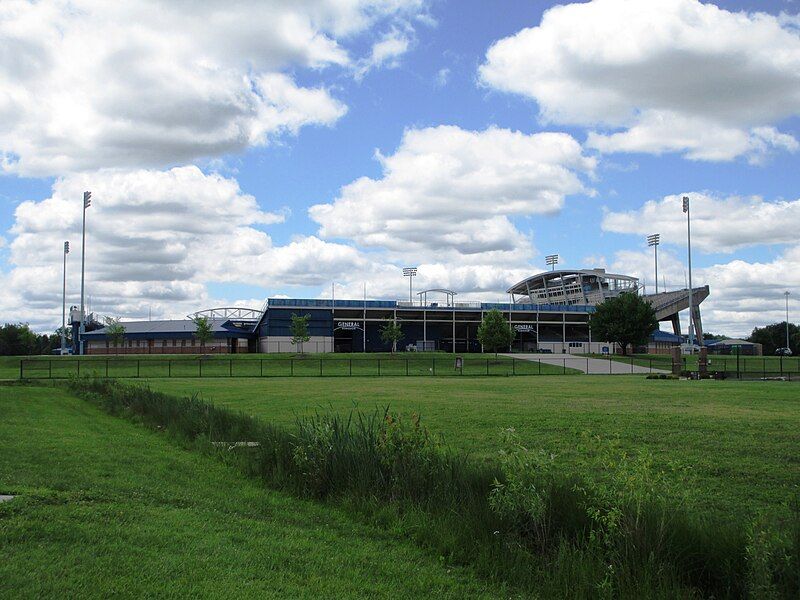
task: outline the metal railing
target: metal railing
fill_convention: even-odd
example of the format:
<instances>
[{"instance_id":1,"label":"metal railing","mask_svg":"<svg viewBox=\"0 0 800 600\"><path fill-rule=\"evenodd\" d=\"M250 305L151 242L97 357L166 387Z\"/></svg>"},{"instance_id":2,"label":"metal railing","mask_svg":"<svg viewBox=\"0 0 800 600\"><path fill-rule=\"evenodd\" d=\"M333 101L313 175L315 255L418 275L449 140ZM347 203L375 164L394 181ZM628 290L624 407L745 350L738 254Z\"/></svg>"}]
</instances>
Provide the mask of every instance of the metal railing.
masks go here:
<instances>
[{"instance_id":1,"label":"metal railing","mask_svg":"<svg viewBox=\"0 0 800 600\"><path fill-rule=\"evenodd\" d=\"M596 375L666 374L673 372L670 358L609 357L605 358L568 356L527 359L508 357L493 358L464 356L422 355L375 358L339 358L332 354L328 357L246 358L200 357L191 359L181 358L85 358L21 359L19 367L19 379L62 379L85 376L116 378L205 378L213 377L394 376L515 376L585 374ZM800 358L780 360L770 359L732 360L712 361L708 368L709 376L724 379L760 379L775 378L800 379ZM683 358L682 370L683 375L697 376L698 367Z\"/></svg>"}]
</instances>

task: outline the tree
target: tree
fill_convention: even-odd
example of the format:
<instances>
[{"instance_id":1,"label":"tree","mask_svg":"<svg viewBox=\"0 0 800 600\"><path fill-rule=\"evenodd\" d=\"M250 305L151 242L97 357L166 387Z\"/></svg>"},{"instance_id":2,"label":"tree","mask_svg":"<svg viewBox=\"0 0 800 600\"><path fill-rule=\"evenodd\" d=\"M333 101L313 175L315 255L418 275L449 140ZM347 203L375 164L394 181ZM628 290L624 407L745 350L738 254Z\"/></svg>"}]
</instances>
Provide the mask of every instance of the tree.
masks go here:
<instances>
[{"instance_id":1,"label":"tree","mask_svg":"<svg viewBox=\"0 0 800 600\"><path fill-rule=\"evenodd\" d=\"M212 340L214 336L211 322L209 320L206 316L198 316L193 319L196 328L194 336L198 341L201 347L205 346L206 343Z\"/></svg>"},{"instance_id":2,"label":"tree","mask_svg":"<svg viewBox=\"0 0 800 600\"><path fill-rule=\"evenodd\" d=\"M117 347L123 344L126 331L119 318L105 317L105 323L106 335L113 345L115 349L115 353L118 353Z\"/></svg>"},{"instance_id":3,"label":"tree","mask_svg":"<svg viewBox=\"0 0 800 600\"><path fill-rule=\"evenodd\" d=\"M28 355L36 353L38 349L38 337L30 328L26 323L15 324L7 323L0 328L0 354L5 355Z\"/></svg>"},{"instance_id":4,"label":"tree","mask_svg":"<svg viewBox=\"0 0 800 600\"><path fill-rule=\"evenodd\" d=\"M486 313L478 329L477 334L478 340L486 350L494 351L497 359L498 349L509 347L515 338L516 333L505 319L500 311L495 308Z\"/></svg>"},{"instance_id":5,"label":"tree","mask_svg":"<svg viewBox=\"0 0 800 600\"><path fill-rule=\"evenodd\" d=\"M397 342L404 337L400 323L389 319L380 329L380 334L381 340L385 343L392 343L392 353L396 352Z\"/></svg>"},{"instance_id":6,"label":"tree","mask_svg":"<svg viewBox=\"0 0 800 600\"><path fill-rule=\"evenodd\" d=\"M599 304L591 317L590 325L594 339L617 343L621 346L623 355L627 354L627 347L645 344L650 336L658 327L658 322L653 308L650 303L634 293L623 293L616 297L610 298Z\"/></svg>"},{"instance_id":7,"label":"tree","mask_svg":"<svg viewBox=\"0 0 800 600\"><path fill-rule=\"evenodd\" d=\"M755 328L749 337L747 341L762 344L762 351L764 355L775 355L777 348L782 348L786 346L786 321L774 323L761 328ZM800 352L800 328L795 324L789 323L790 348L795 356Z\"/></svg>"},{"instance_id":8,"label":"tree","mask_svg":"<svg viewBox=\"0 0 800 600\"><path fill-rule=\"evenodd\" d=\"M310 314L299 316L292 313L291 318L290 330L292 335L291 343L294 345L299 345L300 350L300 354L303 354L303 343L310 341L310 336L308 330L308 323L311 317Z\"/></svg>"}]
</instances>

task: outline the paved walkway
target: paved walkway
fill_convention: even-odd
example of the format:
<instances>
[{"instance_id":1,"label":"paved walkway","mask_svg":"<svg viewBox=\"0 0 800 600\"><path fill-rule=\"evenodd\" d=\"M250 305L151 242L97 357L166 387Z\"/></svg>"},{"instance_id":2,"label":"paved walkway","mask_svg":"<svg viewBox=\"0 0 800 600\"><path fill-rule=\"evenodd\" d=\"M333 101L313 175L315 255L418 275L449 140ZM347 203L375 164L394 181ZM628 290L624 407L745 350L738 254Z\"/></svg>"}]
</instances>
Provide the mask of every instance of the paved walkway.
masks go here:
<instances>
[{"instance_id":1,"label":"paved walkway","mask_svg":"<svg viewBox=\"0 0 800 600\"><path fill-rule=\"evenodd\" d=\"M649 366L632 365L628 362L621 362L617 360L584 357L565 354L503 354L507 357L536 362L540 361L544 364L547 364L575 369L587 374L628 374L669 373L669 371L654 368L651 370Z\"/></svg>"}]
</instances>

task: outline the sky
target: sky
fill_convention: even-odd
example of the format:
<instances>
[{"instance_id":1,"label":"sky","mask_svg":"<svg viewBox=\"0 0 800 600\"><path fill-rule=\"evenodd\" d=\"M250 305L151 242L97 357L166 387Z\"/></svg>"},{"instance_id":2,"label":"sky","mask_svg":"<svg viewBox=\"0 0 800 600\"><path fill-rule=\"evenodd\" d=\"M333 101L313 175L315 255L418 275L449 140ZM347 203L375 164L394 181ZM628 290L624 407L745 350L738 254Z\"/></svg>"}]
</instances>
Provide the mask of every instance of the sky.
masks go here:
<instances>
[{"instance_id":1,"label":"sky","mask_svg":"<svg viewBox=\"0 0 800 600\"><path fill-rule=\"evenodd\" d=\"M692 199L692 283L711 287L702 309L705 330L735 336L785 318L785 290L800 314L800 4L794 1L600 0L569 3L499 0L251 0L204 1L4 0L0 4L0 322L27 322L41 332L61 326L63 243L68 239L67 304L80 301L82 192L93 192L87 217L86 292L91 311L121 318L177 318L211 306L261 307L266 297L362 298L408 298L402 266L418 266L415 289L451 288L464 300L503 301L511 284L546 268L544 255L559 254L561 268L601 268L640 277L648 292L655 291L654 260L645 237L660 232L658 290L687 286L686 216L680 208L683 195Z\"/></svg>"}]
</instances>

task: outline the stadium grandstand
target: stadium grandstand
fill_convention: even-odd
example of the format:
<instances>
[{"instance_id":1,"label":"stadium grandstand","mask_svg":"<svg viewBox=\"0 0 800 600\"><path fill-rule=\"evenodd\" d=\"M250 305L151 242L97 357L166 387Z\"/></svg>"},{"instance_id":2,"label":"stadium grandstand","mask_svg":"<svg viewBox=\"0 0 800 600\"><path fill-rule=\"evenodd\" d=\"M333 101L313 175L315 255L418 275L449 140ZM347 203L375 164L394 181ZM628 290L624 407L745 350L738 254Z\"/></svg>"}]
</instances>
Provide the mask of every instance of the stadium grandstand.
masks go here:
<instances>
[{"instance_id":1,"label":"stadium grandstand","mask_svg":"<svg viewBox=\"0 0 800 600\"><path fill-rule=\"evenodd\" d=\"M679 313L689 307L689 289L643 295L638 279L630 276L607 273L603 269L550 271L532 276L507 289L510 301L506 303L458 301L456 290L431 289L418 292L419 301L269 298L260 310L241 308L216 308L188 315L186 319L124 322L125 332L122 344L115 348L104 327L84 334L87 354L155 354L196 353L295 352L290 327L292 315L308 316L309 341L303 345L306 352L365 352L390 351L390 344L381 341L380 328L388 321L400 322L404 336L397 349L413 351L481 352L477 331L486 311L498 309L517 333L511 351L564 354L614 353L619 350L603 340L593 339L590 318L598 303L623 293L638 293L653 305L658 320L671 323L673 333L658 330L652 334L647 352L665 352L682 342ZM693 289L693 302L696 339L703 340L699 306L709 295L708 286ZM212 326L213 340L202 345L194 336L196 317L206 317Z\"/></svg>"}]
</instances>

